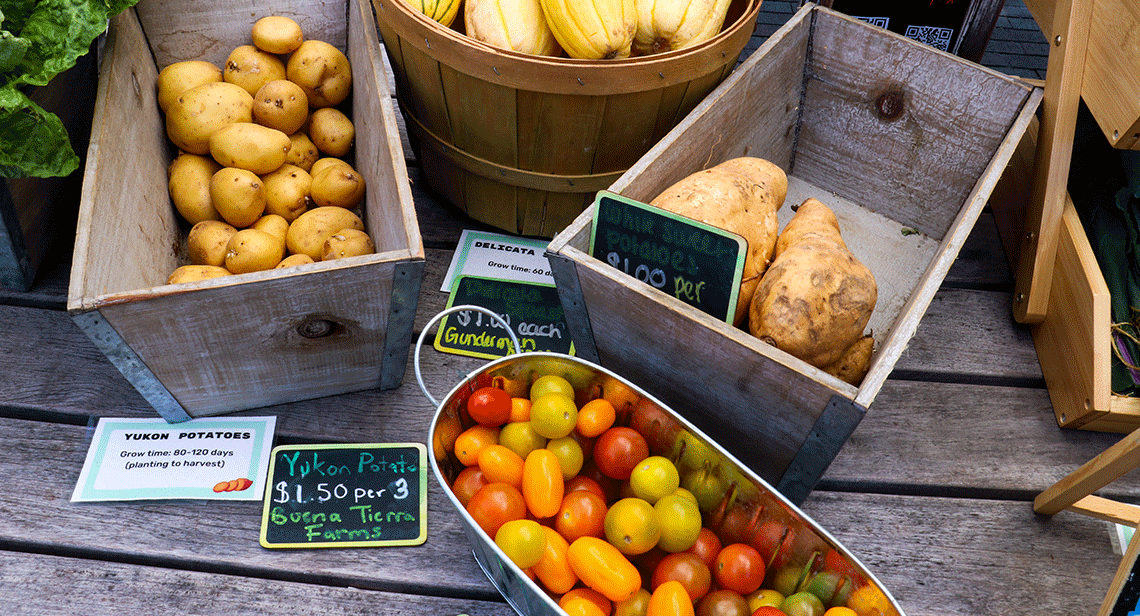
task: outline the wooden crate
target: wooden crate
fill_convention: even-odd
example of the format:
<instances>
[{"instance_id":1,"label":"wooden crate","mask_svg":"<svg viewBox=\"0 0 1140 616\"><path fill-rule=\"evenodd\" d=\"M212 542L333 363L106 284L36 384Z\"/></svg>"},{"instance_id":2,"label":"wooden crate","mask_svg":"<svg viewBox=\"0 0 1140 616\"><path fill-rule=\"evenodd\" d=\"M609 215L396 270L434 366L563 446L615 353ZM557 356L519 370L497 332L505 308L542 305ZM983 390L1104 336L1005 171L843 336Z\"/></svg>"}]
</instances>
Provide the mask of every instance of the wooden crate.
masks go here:
<instances>
[{"instance_id":1,"label":"wooden crate","mask_svg":"<svg viewBox=\"0 0 1140 616\"><path fill-rule=\"evenodd\" d=\"M60 178L0 178L0 288L25 291L31 288L39 269L57 237L67 239L75 216L82 179L82 168L68 176ZM64 124L75 152L82 155L87 145L95 99L97 72L96 54L93 47L91 52L78 58L72 68L59 74L44 86L31 88L28 94L31 99L43 108L56 114Z\"/></svg>"},{"instance_id":2,"label":"wooden crate","mask_svg":"<svg viewBox=\"0 0 1140 616\"><path fill-rule=\"evenodd\" d=\"M145 0L111 20L102 67L79 215L67 308L80 326L165 419L172 421L371 388L392 388L402 383L424 264L424 255L374 17L369 4L359 1L313 3L302 0ZM345 51L353 67L352 117L356 127L355 166L368 182L362 218L376 246L376 254L177 285L165 285L166 278L179 264L184 231L167 194L166 169L173 154L156 101L156 80L159 69L177 60L206 59L221 65L232 48L249 41L249 29L258 16L284 14L298 21L309 38L324 40Z\"/></svg>"},{"instance_id":3,"label":"wooden crate","mask_svg":"<svg viewBox=\"0 0 1140 616\"><path fill-rule=\"evenodd\" d=\"M789 173L789 195L779 213L781 228L791 216L789 206L814 195L835 209L848 244L877 277L880 297L869 326L878 341L870 371L859 387L851 386L589 256L592 206L550 242L547 252L578 354L630 378L690 420L796 502L808 494L861 419L909 341L1040 104L1041 89L819 6L804 6L683 121L611 187L612 191L645 203L682 177L737 155L761 156L778 164Z\"/></svg>"}]
</instances>

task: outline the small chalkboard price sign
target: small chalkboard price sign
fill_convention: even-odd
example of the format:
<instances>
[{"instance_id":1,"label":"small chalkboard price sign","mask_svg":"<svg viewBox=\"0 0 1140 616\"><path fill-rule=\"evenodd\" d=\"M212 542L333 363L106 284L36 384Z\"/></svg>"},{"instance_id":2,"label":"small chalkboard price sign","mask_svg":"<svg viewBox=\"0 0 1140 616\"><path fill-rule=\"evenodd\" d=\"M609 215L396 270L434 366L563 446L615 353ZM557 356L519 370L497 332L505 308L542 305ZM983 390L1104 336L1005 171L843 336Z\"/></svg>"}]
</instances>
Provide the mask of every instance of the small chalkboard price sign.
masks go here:
<instances>
[{"instance_id":1,"label":"small chalkboard price sign","mask_svg":"<svg viewBox=\"0 0 1140 616\"><path fill-rule=\"evenodd\" d=\"M731 321L735 314L747 248L747 241L737 234L606 191L600 191L595 199L590 251L592 256L716 318Z\"/></svg>"},{"instance_id":2,"label":"small chalkboard price sign","mask_svg":"<svg viewBox=\"0 0 1140 616\"><path fill-rule=\"evenodd\" d=\"M426 517L427 513L425 447L418 443L394 444L342 444L279 446L272 451L266 489L260 543L267 548L359 547L420 545L426 540Z\"/></svg>"},{"instance_id":3,"label":"small chalkboard price sign","mask_svg":"<svg viewBox=\"0 0 1140 616\"><path fill-rule=\"evenodd\" d=\"M1140 551L1140 532L1134 532L1099 612L1097 616L1135 616L1140 614L1140 569L1137 558Z\"/></svg>"},{"instance_id":4,"label":"small chalkboard price sign","mask_svg":"<svg viewBox=\"0 0 1140 616\"><path fill-rule=\"evenodd\" d=\"M488 309L501 317L515 332L522 349L513 349L509 333L493 318L474 310L464 310L445 316L439 325L434 346L437 350L487 359L503 357L510 353L538 351L573 354L573 344L555 285L463 275L455 282L447 307L466 305L473 305Z\"/></svg>"}]
</instances>

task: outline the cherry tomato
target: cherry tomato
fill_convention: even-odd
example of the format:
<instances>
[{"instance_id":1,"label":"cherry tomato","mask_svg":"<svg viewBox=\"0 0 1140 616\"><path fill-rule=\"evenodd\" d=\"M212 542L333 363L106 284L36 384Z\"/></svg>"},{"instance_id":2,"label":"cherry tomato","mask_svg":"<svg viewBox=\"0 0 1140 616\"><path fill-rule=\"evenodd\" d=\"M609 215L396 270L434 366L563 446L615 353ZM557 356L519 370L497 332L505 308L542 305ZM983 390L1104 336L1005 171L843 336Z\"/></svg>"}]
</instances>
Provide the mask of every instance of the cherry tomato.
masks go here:
<instances>
[{"instance_id":1,"label":"cherry tomato","mask_svg":"<svg viewBox=\"0 0 1140 616\"><path fill-rule=\"evenodd\" d=\"M580 474L566 480L565 491L568 493L577 490L583 490L590 491L595 493L604 500L606 497L606 493L597 481L584 475Z\"/></svg>"},{"instance_id":2,"label":"cherry tomato","mask_svg":"<svg viewBox=\"0 0 1140 616\"><path fill-rule=\"evenodd\" d=\"M510 520L521 519L526 516L526 506L521 492L512 485L503 483L489 483L474 494L466 508L476 523L488 536L494 538L501 525Z\"/></svg>"},{"instance_id":3,"label":"cherry tomato","mask_svg":"<svg viewBox=\"0 0 1140 616\"><path fill-rule=\"evenodd\" d=\"M567 436L574 430L577 418L577 409L572 398L556 393L551 393L532 399L531 414L531 422L536 432L550 440Z\"/></svg>"},{"instance_id":4,"label":"cherry tomato","mask_svg":"<svg viewBox=\"0 0 1140 616\"><path fill-rule=\"evenodd\" d=\"M529 569L539 562L545 552L547 539L542 526L533 520L525 519L508 520L501 525L494 536L496 545L518 566L522 569Z\"/></svg>"},{"instance_id":5,"label":"cherry tomato","mask_svg":"<svg viewBox=\"0 0 1140 616\"><path fill-rule=\"evenodd\" d=\"M597 608L597 612L608 616L612 610L612 602L599 592L587 587L579 587L566 592L559 600L560 608L565 602L583 600L592 604Z\"/></svg>"},{"instance_id":6,"label":"cherry tomato","mask_svg":"<svg viewBox=\"0 0 1140 616\"><path fill-rule=\"evenodd\" d=\"M530 513L540 519L555 516L560 510L564 495L564 481L560 464L555 454L547 449L536 449L529 454L523 464L521 473L522 493Z\"/></svg>"},{"instance_id":7,"label":"cherry tomato","mask_svg":"<svg viewBox=\"0 0 1140 616\"><path fill-rule=\"evenodd\" d=\"M581 537L585 536L602 537L604 532L604 521L608 508L604 500L594 492L583 490L576 490L565 494L558 513L555 519L555 528L569 543Z\"/></svg>"},{"instance_id":8,"label":"cherry tomato","mask_svg":"<svg viewBox=\"0 0 1140 616\"><path fill-rule=\"evenodd\" d=\"M528 421L516 422L511 421L502 426L499 434L498 443L514 451L519 457L524 459L531 451L547 446L547 439L534 431L532 424Z\"/></svg>"},{"instance_id":9,"label":"cherry tomato","mask_svg":"<svg viewBox=\"0 0 1140 616\"><path fill-rule=\"evenodd\" d=\"M477 465L478 461L478 455L482 448L488 445L498 443L499 429L476 424L465 430L456 437L455 446L455 454L461 463L467 466Z\"/></svg>"},{"instance_id":10,"label":"cherry tomato","mask_svg":"<svg viewBox=\"0 0 1140 616\"><path fill-rule=\"evenodd\" d=\"M530 415L530 409L531 403L529 398L519 397L511 397L511 405L510 422L524 422L529 421Z\"/></svg>"},{"instance_id":11,"label":"cherry tomato","mask_svg":"<svg viewBox=\"0 0 1140 616\"><path fill-rule=\"evenodd\" d=\"M630 486L634 495L655 504L659 499L675 492L680 487L680 476L672 461L662 456L649 456L641 461L632 469L629 479Z\"/></svg>"},{"instance_id":12,"label":"cherry tomato","mask_svg":"<svg viewBox=\"0 0 1140 616\"><path fill-rule=\"evenodd\" d=\"M625 555L636 555L645 553L657 545L661 532L653 506L647 501L634 497L622 499L611 505L604 519L604 531L607 540Z\"/></svg>"},{"instance_id":13,"label":"cherry tomato","mask_svg":"<svg viewBox=\"0 0 1140 616\"><path fill-rule=\"evenodd\" d=\"M805 591L795 593L785 598L780 608L787 616L822 616L825 611L825 607L818 597L811 593Z\"/></svg>"},{"instance_id":14,"label":"cherry tomato","mask_svg":"<svg viewBox=\"0 0 1140 616\"><path fill-rule=\"evenodd\" d=\"M611 478L621 481L628 480L632 471L637 464L649 456L648 444L643 436L632 428L615 426L600 435L594 445L594 462L601 473Z\"/></svg>"},{"instance_id":15,"label":"cherry tomato","mask_svg":"<svg viewBox=\"0 0 1140 616\"><path fill-rule=\"evenodd\" d=\"M767 567L771 569L781 568L793 554L793 545L795 541L795 533L794 529L780 522L770 520L760 524L753 534L749 543L760 553Z\"/></svg>"},{"instance_id":16,"label":"cherry tomato","mask_svg":"<svg viewBox=\"0 0 1140 616\"><path fill-rule=\"evenodd\" d=\"M743 595L728 589L717 589L707 594L698 602L696 612L697 616L749 616L751 612L748 607L747 601Z\"/></svg>"},{"instance_id":17,"label":"cherry tomato","mask_svg":"<svg viewBox=\"0 0 1140 616\"><path fill-rule=\"evenodd\" d=\"M646 616L648 608L648 604L651 594L647 589L641 588L634 596L624 601L614 603L614 612L613 616Z\"/></svg>"},{"instance_id":18,"label":"cherry tomato","mask_svg":"<svg viewBox=\"0 0 1140 616\"><path fill-rule=\"evenodd\" d=\"M699 509L695 501L677 494L671 494L660 499L654 506L655 513L661 532L659 543L660 547L668 552L682 552L692 547L699 537L702 526L702 517Z\"/></svg>"},{"instance_id":19,"label":"cherry tomato","mask_svg":"<svg viewBox=\"0 0 1140 616\"><path fill-rule=\"evenodd\" d=\"M546 526L542 526L546 539L545 549L542 558L531 568L536 577L548 591L557 594L565 593L574 587L578 580L569 565L568 556L569 543L553 528Z\"/></svg>"},{"instance_id":20,"label":"cherry tomato","mask_svg":"<svg viewBox=\"0 0 1140 616\"><path fill-rule=\"evenodd\" d=\"M580 443L572 435L565 437L550 440L546 446L558 459L564 481L568 480L578 475L584 463L584 454Z\"/></svg>"},{"instance_id":21,"label":"cherry tomato","mask_svg":"<svg viewBox=\"0 0 1140 616\"><path fill-rule=\"evenodd\" d=\"M743 595L749 594L759 588L764 579L766 571L764 563L761 556L757 550L749 545L740 543L733 543L723 547L717 557L713 570L715 578L721 587L732 590Z\"/></svg>"},{"instance_id":22,"label":"cherry tomato","mask_svg":"<svg viewBox=\"0 0 1140 616\"><path fill-rule=\"evenodd\" d=\"M854 610L848 607L840 606L836 606L830 608L825 611L823 616L858 616L858 613Z\"/></svg>"},{"instance_id":23,"label":"cherry tomato","mask_svg":"<svg viewBox=\"0 0 1140 616\"><path fill-rule=\"evenodd\" d=\"M548 393L559 393L563 395L568 396L571 400L575 399L576 392L572 384L563 377L556 375L551 374L538 377L532 384L529 390L529 397L532 402L537 398Z\"/></svg>"},{"instance_id":24,"label":"cherry tomato","mask_svg":"<svg viewBox=\"0 0 1140 616\"><path fill-rule=\"evenodd\" d=\"M761 522L760 517L763 511L763 507L751 504L743 504L729 509L725 514L717 530L724 543L750 543L752 536L756 533Z\"/></svg>"},{"instance_id":25,"label":"cherry tomato","mask_svg":"<svg viewBox=\"0 0 1140 616\"><path fill-rule=\"evenodd\" d=\"M701 510L711 512L717 510L724 500L727 493L727 486L714 467L706 465L682 474L681 486L693 494L696 499Z\"/></svg>"},{"instance_id":26,"label":"cherry tomato","mask_svg":"<svg viewBox=\"0 0 1140 616\"><path fill-rule=\"evenodd\" d=\"M784 595L773 589L765 589L761 588L746 596L750 609L755 611L762 607L772 607L778 609L784 600Z\"/></svg>"},{"instance_id":27,"label":"cherry tomato","mask_svg":"<svg viewBox=\"0 0 1140 616\"><path fill-rule=\"evenodd\" d=\"M722 543L716 533L706 527L702 527L694 544L686 550L697 555L711 569L715 564L716 557L722 547Z\"/></svg>"},{"instance_id":28,"label":"cherry tomato","mask_svg":"<svg viewBox=\"0 0 1140 616\"><path fill-rule=\"evenodd\" d=\"M612 403L604 398L597 398L584 403L577 414L576 431L586 437L597 437L608 429L613 426L616 418L616 411Z\"/></svg>"},{"instance_id":29,"label":"cherry tomato","mask_svg":"<svg viewBox=\"0 0 1140 616\"><path fill-rule=\"evenodd\" d=\"M569 561L574 572L585 585L601 593L614 602L622 601L633 596L641 586L641 577L636 567L615 547L604 540L596 537L584 536L572 541L568 551Z\"/></svg>"},{"instance_id":30,"label":"cherry tomato","mask_svg":"<svg viewBox=\"0 0 1140 616\"><path fill-rule=\"evenodd\" d=\"M629 419L628 425L646 437L651 451L661 453L668 453L673 450L682 431L682 425L665 410L648 399L642 397L632 408Z\"/></svg>"},{"instance_id":31,"label":"cherry tomato","mask_svg":"<svg viewBox=\"0 0 1140 616\"><path fill-rule=\"evenodd\" d=\"M458 475L452 485L453 492L461 505L466 506L474 494L481 488L490 482L482 471L478 466L467 466Z\"/></svg>"},{"instance_id":32,"label":"cherry tomato","mask_svg":"<svg viewBox=\"0 0 1140 616\"><path fill-rule=\"evenodd\" d=\"M587 599L580 596L576 596L568 599L564 598L560 600L559 607L569 616L606 616L608 612L603 612L597 605Z\"/></svg>"},{"instance_id":33,"label":"cherry tomato","mask_svg":"<svg viewBox=\"0 0 1140 616\"><path fill-rule=\"evenodd\" d=\"M505 391L496 387L486 386L478 389L469 396L466 403L468 413L475 422L481 425L493 427L499 426L509 421L511 412L511 396Z\"/></svg>"},{"instance_id":34,"label":"cherry tomato","mask_svg":"<svg viewBox=\"0 0 1140 616\"><path fill-rule=\"evenodd\" d=\"M664 582L652 592L647 609L647 616L694 616L693 602L685 588L679 581L669 580Z\"/></svg>"},{"instance_id":35,"label":"cherry tomato","mask_svg":"<svg viewBox=\"0 0 1140 616\"><path fill-rule=\"evenodd\" d=\"M692 601L697 601L710 591L712 580L712 576L710 568L694 554L685 552L668 554L659 562L654 571L651 580L652 588L656 589L666 581L672 580L681 583Z\"/></svg>"},{"instance_id":36,"label":"cherry tomato","mask_svg":"<svg viewBox=\"0 0 1140 616\"><path fill-rule=\"evenodd\" d=\"M780 608L773 606L761 606L752 612L752 616L787 616Z\"/></svg>"},{"instance_id":37,"label":"cherry tomato","mask_svg":"<svg viewBox=\"0 0 1140 616\"><path fill-rule=\"evenodd\" d=\"M496 482L507 483L518 488L522 485L524 465L524 460L510 449L500 444L489 444L481 449L477 457L478 465L490 482Z\"/></svg>"}]
</instances>

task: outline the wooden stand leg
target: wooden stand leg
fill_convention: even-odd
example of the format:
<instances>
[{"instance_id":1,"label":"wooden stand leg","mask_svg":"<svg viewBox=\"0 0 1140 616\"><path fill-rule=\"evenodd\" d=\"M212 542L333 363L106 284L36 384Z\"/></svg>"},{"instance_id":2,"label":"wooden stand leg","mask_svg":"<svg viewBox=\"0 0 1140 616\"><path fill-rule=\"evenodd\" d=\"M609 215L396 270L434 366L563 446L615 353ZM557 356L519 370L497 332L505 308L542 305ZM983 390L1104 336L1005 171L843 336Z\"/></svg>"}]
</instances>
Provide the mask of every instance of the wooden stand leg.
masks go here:
<instances>
[{"instance_id":1,"label":"wooden stand leg","mask_svg":"<svg viewBox=\"0 0 1140 616\"><path fill-rule=\"evenodd\" d=\"M1041 514L1052 515L1070 507L1087 496L1140 465L1140 430L1136 430L1037 496L1034 501L1034 510ZM1094 507L1095 503L1085 503Z\"/></svg>"}]
</instances>

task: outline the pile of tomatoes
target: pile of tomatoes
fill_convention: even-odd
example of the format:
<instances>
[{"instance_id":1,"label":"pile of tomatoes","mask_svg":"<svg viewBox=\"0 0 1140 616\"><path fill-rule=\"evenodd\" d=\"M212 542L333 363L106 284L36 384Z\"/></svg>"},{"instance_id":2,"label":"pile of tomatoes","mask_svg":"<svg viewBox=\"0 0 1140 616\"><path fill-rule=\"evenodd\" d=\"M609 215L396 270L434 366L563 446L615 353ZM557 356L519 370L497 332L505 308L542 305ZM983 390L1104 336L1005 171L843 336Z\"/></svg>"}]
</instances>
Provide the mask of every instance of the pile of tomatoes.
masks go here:
<instances>
[{"instance_id":1,"label":"pile of tomatoes","mask_svg":"<svg viewBox=\"0 0 1140 616\"><path fill-rule=\"evenodd\" d=\"M456 499L509 559L559 603L568 616L865 616L873 612L842 607L836 586L823 598L807 589L803 575L781 585L772 549L765 555L754 545L719 527L732 522L724 515L723 486L708 496L708 463L695 462L703 445L692 440L678 452L679 436L659 422L647 427L629 419L627 401L576 390L566 378L549 373L535 379L523 396L489 384L475 389L463 403L463 427L445 449L461 466L451 486ZM718 534L707 524L709 515L718 516ZM777 544L791 540L786 531L774 539ZM650 452L665 450L677 455L655 455Z\"/></svg>"}]
</instances>

